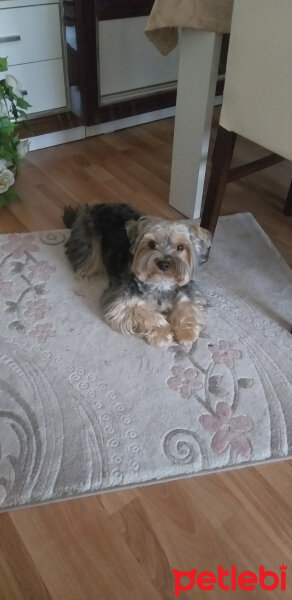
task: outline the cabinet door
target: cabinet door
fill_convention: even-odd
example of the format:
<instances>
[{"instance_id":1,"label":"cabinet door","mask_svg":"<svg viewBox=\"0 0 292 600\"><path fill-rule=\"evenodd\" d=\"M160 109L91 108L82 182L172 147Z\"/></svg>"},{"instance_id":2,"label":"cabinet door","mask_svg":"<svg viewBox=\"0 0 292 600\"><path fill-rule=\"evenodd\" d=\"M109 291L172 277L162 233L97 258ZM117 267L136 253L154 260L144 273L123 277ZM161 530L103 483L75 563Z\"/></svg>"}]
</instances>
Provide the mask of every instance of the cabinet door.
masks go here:
<instances>
[{"instance_id":1,"label":"cabinet door","mask_svg":"<svg viewBox=\"0 0 292 600\"><path fill-rule=\"evenodd\" d=\"M163 90L176 88L178 72L178 48L167 56L162 56L148 40L144 32L148 17L140 17L107 20L99 22L98 27L99 76L100 98L102 104L114 101L116 99L125 99L145 95Z\"/></svg>"},{"instance_id":2,"label":"cabinet door","mask_svg":"<svg viewBox=\"0 0 292 600\"><path fill-rule=\"evenodd\" d=\"M32 105L28 112L29 114L63 108L66 106L66 99L64 78L63 65L62 59L44 61L14 66L9 69L9 73L15 76L21 84L23 89L27 94L23 97Z\"/></svg>"},{"instance_id":3,"label":"cabinet door","mask_svg":"<svg viewBox=\"0 0 292 600\"><path fill-rule=\"evenodd\" d=\"M82 99L83 115L87 125L97 124L174 106L176 101L177 56L161 57L144 35L144 24L153 4L153 0L85 0L63 0L65 26L69 64L69 82L71 106L75 106L74 100L79 92Z\"/></svg>"}]
</instances>

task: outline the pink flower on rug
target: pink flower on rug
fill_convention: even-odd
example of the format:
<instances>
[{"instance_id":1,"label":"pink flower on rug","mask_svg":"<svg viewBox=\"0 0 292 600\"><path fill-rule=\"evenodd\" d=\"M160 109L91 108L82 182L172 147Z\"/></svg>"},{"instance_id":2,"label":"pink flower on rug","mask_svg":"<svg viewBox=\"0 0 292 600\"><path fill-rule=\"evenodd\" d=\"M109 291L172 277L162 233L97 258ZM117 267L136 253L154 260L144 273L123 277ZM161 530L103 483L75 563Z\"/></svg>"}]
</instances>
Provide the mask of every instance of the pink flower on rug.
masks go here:
<instances>
[{"instance_id":1,"label":"pink flower on rug","mask_svg":"<svg viewBox=\"0 0 292 600\"><path fill-rule=\"evenodd\" d=\"M217 454L223 453L229 446L238 454L246 458L249 458L251 451L251 445L245 434L253 428L253 422L249 417L242 415L236 416L232 416L231 406L226 402L218 402L216 408L216 416L206 414L199 416L199 421L203 426L206 429L211 432L215 432L211 442L211 449Z\"/></svg>"},{"instance_id":2,"label":"pink flower on rug","mask_svg":"<svg viewBox=\"0 0 292 600\"><path fill-rule=\"evenodd\" d=\"M174 390L179 390L181 396L185 399L189 399L192 395L193 391L201 389L203 386L202 382L200 382L198 378L199 374L197 370L193 368L184 369L183 367L179 366L174 366L171 370L174 376L169 378L167 382L170 388Z\"/></svg>"},{"instance_id":3,"label":"pink flower on rug","mask_svg":"<svg viewBox=\"0 0 292 600\"><path fill-rule=\"evenodd\" d=\"M46 305L46 300L42 299L38 299L38 300L29 301L25 303L26 310L24 311L24 315L26 316L30 316L36 319L42 319L46 313L50 310L50 307Z\"/></svg>"},{"instance_id":4,"label":"pink flower on rug","mask_svg":"<svg viewBox=\"0 0 292 600\"><path fill-rule=\"evenodd\" d=\"M9 241L5 243L1 246L2 250L12 253L12 258L20 258L27 252L32 253L38 251L39 247L34 243L35 236L32 234L27 234L23 235L19 234L11 234L7 237Z\"/></svg>"},{"instance_id":5,"label":"pink flower on rug","mask_svg":"<svg viewBox=\"0 0 292 600\"><path fill-rule=\"evenodd\" d=\"M42 280L43 281L47 281L49 280L52 273L56 270L56 266L52 266L46 261L40 261L39 263L30 265L29 268L29 274L31 278L37 278Z\"/></svg>"},{"instance_id":6,"label":"pink flower on rug","mask_svg":"<svg viewBox=\"0 0 292 600\"><path fill-rule=\"evenodd\" d=\"M232 348L229 342L221 340L218 345L211 345L210 349L212 353L212 357L215 364L225 364L228 368L232 369L234 366L234 360L239 359L243 356L240 351L236 349L232 349Z\"/></svg>"},{"instance_id":7,"label":"pink flower on rug","mask_svg":"<svg viewBox=\"0 0 292 600\"><path fill-rule=\"evenodd\" d=\"M10 282L3 280L3 279L0 275L0 294L5 297L9 297L11 293L12 289L12 282Z\"/></svg>"},{"instance_id":8,"label":"pink flower on rug","mask_svg":"<svg viewBox=\"0 0 292 600\"><path fill-rule=\"evenodd\" d=\"M30 331L31 334L37 337L38 342L43 343L50 337L54 337L56 335L56 331L52 328L52 323L46 323L42 324L40 323L36 325L34 329Z\"/></svg>"}]
</instances>

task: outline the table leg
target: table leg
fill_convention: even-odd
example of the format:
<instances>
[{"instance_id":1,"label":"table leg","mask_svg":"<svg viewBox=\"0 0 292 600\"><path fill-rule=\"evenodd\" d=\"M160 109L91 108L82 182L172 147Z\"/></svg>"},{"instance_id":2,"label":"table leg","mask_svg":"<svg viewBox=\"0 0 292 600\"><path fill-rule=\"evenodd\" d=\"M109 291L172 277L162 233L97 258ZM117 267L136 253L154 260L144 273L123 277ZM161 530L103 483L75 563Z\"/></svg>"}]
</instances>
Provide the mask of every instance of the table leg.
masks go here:
<instances>
[{"instance_id":1,"label":"table leg","mask_svg":"<svg viewBox=\"0 0 292 600\"><path fill-rule=\"evenodd\" d=\"M201 213L201 206L212 117L213 110L222 36L216 33L189 29L183 29L181 34L180 49L180 57L174 137L169 204L189 218L199 218Z\"/></svg>"}]
</instances>

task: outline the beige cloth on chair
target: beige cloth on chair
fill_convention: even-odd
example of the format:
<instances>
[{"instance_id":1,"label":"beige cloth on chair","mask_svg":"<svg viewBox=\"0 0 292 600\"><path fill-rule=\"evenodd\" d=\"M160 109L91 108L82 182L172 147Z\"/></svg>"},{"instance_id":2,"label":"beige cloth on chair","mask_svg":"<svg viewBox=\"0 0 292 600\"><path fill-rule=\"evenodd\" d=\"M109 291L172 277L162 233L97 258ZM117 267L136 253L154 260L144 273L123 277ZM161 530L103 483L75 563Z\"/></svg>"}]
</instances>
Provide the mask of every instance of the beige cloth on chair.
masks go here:
<instances>
[{"instance_id":1,"label":"beige cloth on chair","mask_svg":"<svg viewBox=\"0 0 292 600\"><path fill-rule=\"evenodd\" d=\"M178 39L177 27L191 28L210 31L215 31L219 33L228 33L230 29L233 4L233 0L155 0L146 28L146 34L153 43L162 54L166 55L176 46Z\"/></svg>"}]
</instances>

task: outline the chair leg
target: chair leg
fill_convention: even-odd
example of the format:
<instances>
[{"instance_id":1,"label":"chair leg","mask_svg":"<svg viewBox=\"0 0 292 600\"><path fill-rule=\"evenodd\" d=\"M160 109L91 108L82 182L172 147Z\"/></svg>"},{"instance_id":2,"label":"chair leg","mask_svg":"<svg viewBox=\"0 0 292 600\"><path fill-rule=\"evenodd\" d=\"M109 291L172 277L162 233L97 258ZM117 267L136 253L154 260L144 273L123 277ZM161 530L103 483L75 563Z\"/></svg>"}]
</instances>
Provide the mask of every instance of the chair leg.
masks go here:
<instances>
[{"instance_id":1,"label":"chair leg","mask_svg":"<svg viewBox=\"0 0 292 600\"><path fill-rule=\"evenodd\" d=\"M221 206L226 185L228 179L229 171L236 139L236 135L234 132L230 132L220 126L219 127L217 137L215 144L215 149L213 157L213 164L204 207L201 222L201 226L208 230L213 234L215 231L220 212Z\"/></svg>"},{"instance_id":2,"label":"chair leg","mask_svg":"<svg viewBox=\"0 0 292 600\"><path fill-rule=\"evenodd\" d=\"M286 200L285 206L283 211L286 216L292 216L292 180L290 186Z\"/></svg>"}]
</instances>

